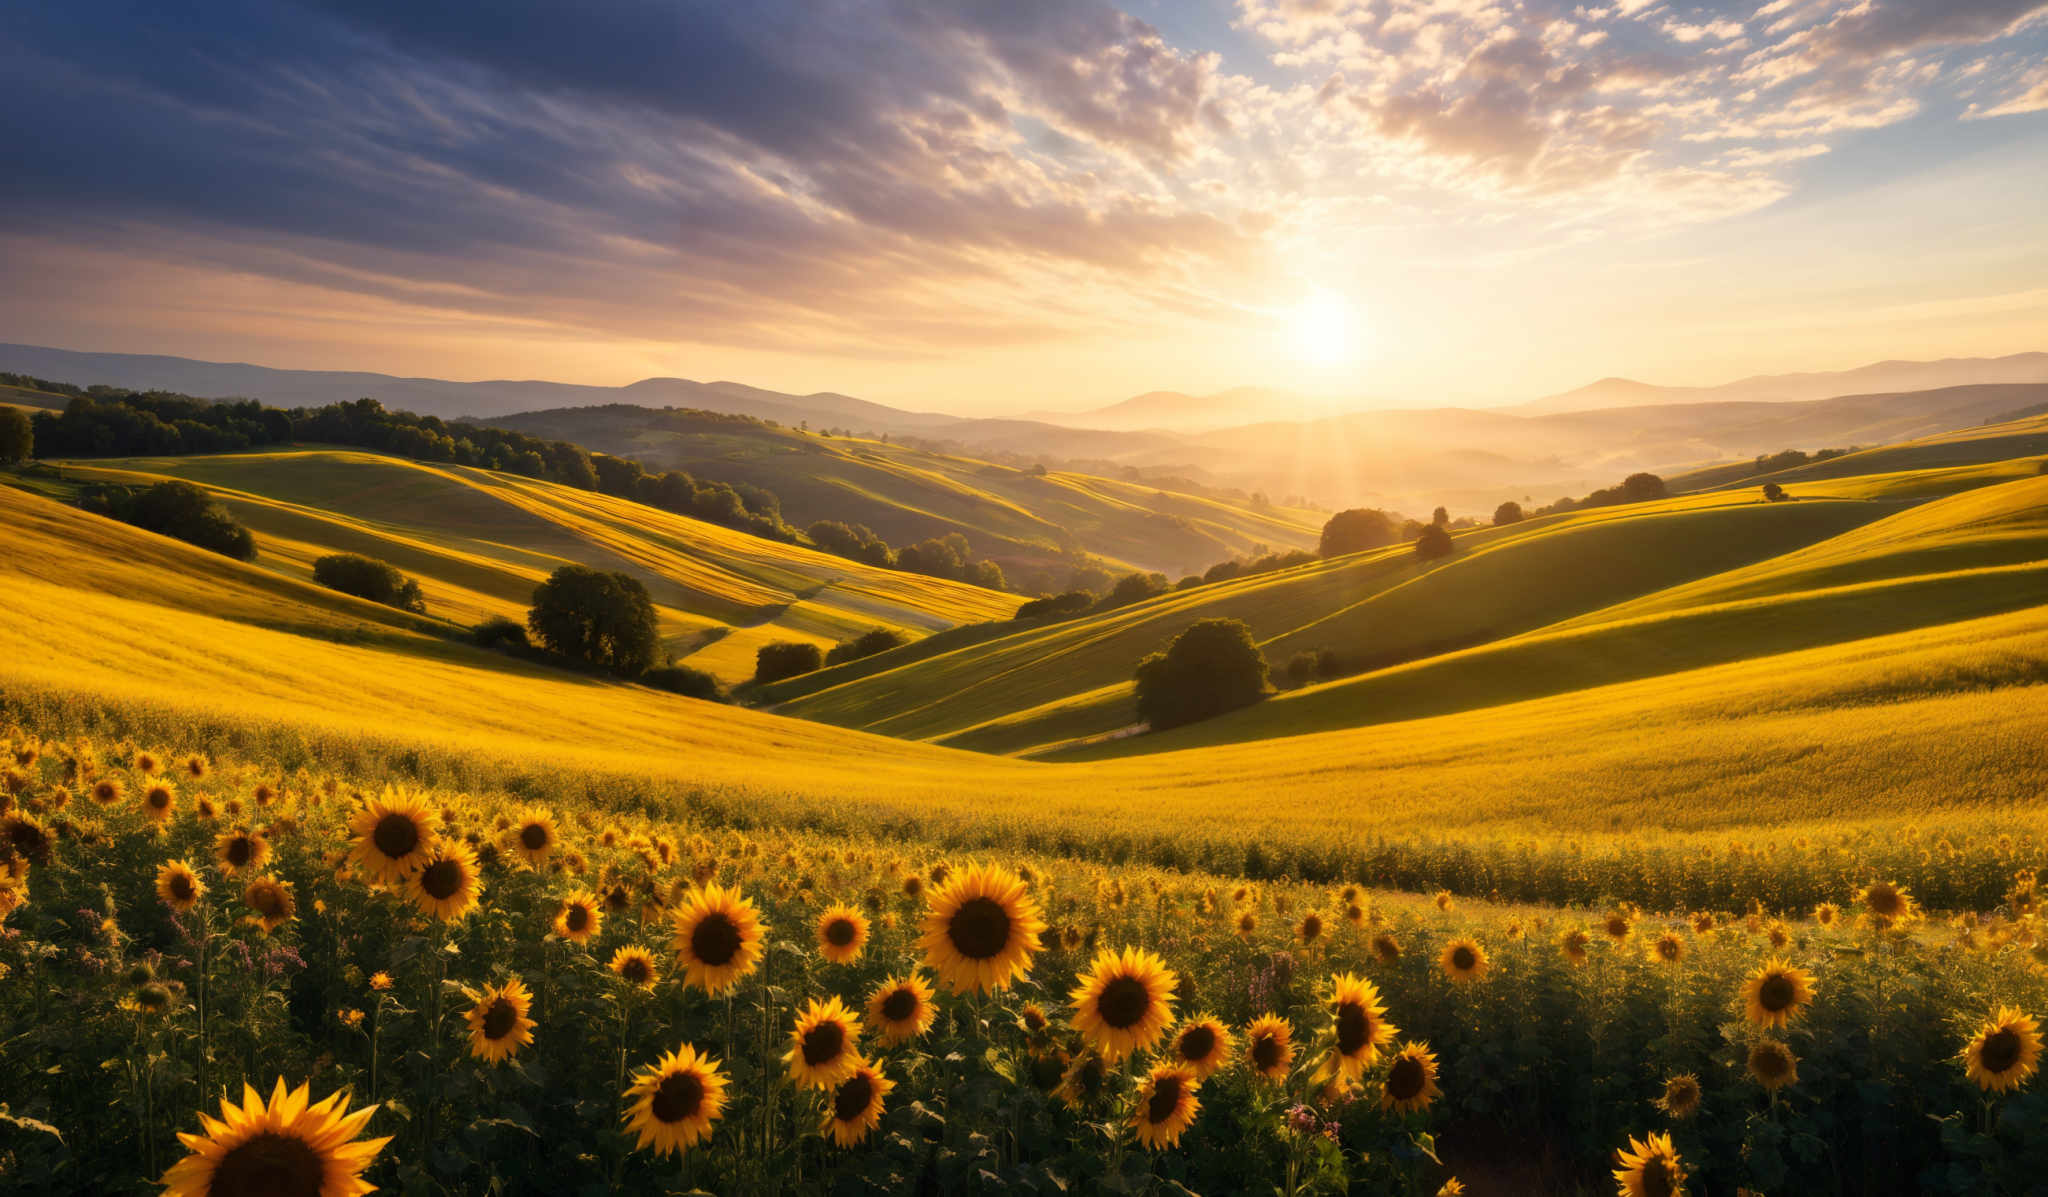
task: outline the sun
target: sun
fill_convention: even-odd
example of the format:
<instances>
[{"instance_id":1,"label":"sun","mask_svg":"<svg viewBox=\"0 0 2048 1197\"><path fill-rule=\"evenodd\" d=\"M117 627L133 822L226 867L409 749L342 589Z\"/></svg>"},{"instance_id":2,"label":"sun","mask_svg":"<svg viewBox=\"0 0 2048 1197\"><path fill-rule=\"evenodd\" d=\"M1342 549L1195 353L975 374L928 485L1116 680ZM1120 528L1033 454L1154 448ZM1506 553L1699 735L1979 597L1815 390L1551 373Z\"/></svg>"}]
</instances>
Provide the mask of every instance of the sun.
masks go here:
<instances>
[{"instance_id":1,"label":"sun","mask_svg":"<svg viewBox=\"0 0 2048 1197\"><path fill-rule=\"evenodd\" d=\"M1319 289L1311 293L1287 312L1287 327L1296 352L1307 362L1320 366L1336 366L1356 360L1361 354L1365 328L1353 306L1343 295Z\"/></svg>"}]
</instances>

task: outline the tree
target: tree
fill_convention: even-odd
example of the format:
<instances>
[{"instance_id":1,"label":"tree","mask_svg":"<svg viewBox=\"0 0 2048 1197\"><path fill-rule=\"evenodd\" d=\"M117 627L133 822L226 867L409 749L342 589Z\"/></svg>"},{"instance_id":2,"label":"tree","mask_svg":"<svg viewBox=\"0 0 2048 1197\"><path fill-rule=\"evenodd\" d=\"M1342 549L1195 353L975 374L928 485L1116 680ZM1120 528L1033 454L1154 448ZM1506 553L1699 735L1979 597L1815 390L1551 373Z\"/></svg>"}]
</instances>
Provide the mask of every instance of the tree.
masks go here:
<instances>
[{"instance_id":1,"label":"tree","mask_svg":"<svg viewBox=\"0 0 2048 1197\"><path fill-rule=\"evenodd\" d=\"M1042 595L1022 603L1012 618L1016 620L1047 618L1052 619L1065 619L1077 616L1089 610L1095 601L1094 593L1086 590L1071 590L1058 595Z\"/></svg>"},{"instance_id":2,"label":"tree","mask_svg":"<svg viewBox=\"0 0 2048 1197\"><path fill-rule=\"evenodd\" d=\"M1107 596L1100 602L1100 607L1106 610L1131 604L1167 592L1168 581L1164 574L1135 572L1118 579Z\"/></svg>"},{"instance_id":3,"label":"tree","mask_svg":"<svg viewBox=\"0 0 2048 1197\"><path fill-rule=\"evenodd\" d=\"M877 628L853 639L836 644L825 657L824 664L829 666L860 659L903 645L908 641L900 634L887 628Z\"/></svg>"},{"instance_id":4,"label":"tree","mask_svg":"<svg viewBox=\"0 0 2048 1197\"><path fill-rule=\"evenodd\" d=\"M1519 503L1512 501L1505 501L1497 507L1493 517L1493 523L1497 526L1504 526L1520 522L1525 518L1523 510Z\"/></svg>"},{"instance_id":5,"label":"tree","mask_svg":"<svg viewBox=\"0 0 2048 1197\"><path fill-rule=\"evenodd\" d=\"M1660 499L1667 497L1665 482L1657 475L1645 472L1639 472L1626 477L1620 487L1623 502L1639 502Z\"/></svg>"},{"instance_id":6,"label":"tree","mask_svg":"<svg viewBox=\"0 0 2048 1197\"><path fill-rule=\"evenodd\" d=\"M240 560L251 560L257 555L253 536L204 491L184 481L169 481L155 485L129 499L123 495L111 501L111 513L128 523Z\"/></svg>"},{"instance_id":7,"label":"tree","mask_svg":"<svg viewBox=\"0 0 2048 1197\"><path fill-rule=\"evenodd\" d=\"M0 463L12 464L27 460L33 456L34 435L32 421L26 412L16 407L0 407Z\"/></svg>"},{"instance_id":8,"label":"tree","mask_svg":"<svg viewBox=\"0 0 2048 1197\"><path fill-rule=\"evenodd\" d=\"M567 565L559 568L535 590L527 626L548 651L626 674L640 674L657 663L659 646L658 623L649 595L640 582L625 573L607 573L579 565Z\"/></svg>"},{"instance_id":9,"label":"tree","mask_svg":"<svg viewBox=\"0 0 2048 1197\"><path fill-rule=\"evenodd\" d=\"M1135 670L1138 713L1155 731L1184 725L1260 701L1268 692L1268 666L1253 639L1249 628L1240 620L1213 618L1196 621L1172 640L1163 651L1144 657Z\"/></svg>"},{"instance_id":10,"label":"tree","mask_svg":"<svg viewBox=\"0 0 2048 1197\"><path fill-rule=\"evenodd\" d=\"M422 593L417 581L407 577L389 563L355 554L342 553L323 556L314 562L313 575L316 582L329 588L388 606L416 613L424 613L425 607Z\"/></svg>"},{"instance_id":11,"label":"tree","mask_svg":"<svg viewBox=\"0 0 2048 1197\"><path fill-rule=\"evenodd\" d=\"M1425 560L1431 560L1451 555L1455 550L1453 540L1446 528L1438 524L1432 524L1423 528L1415 542L1415 553L1418 558Z\"/></svg>"},{"instance_id":12,"label":"tree","mask_svg":"<svg viewBox=\"0 0 2048 1197\"><path fill-rule=\"evenodd\" d=\"M1383 510L1358 508L1342 511L1331 517L1323 526L1318 551L1324 559L1395 543L1399 538L1399 530L1393 518Z\"/></svg>"},{"instance_id":13,"label":"tree","mask_svg":"<svg viewBox=\"0 0 2048 1197\"><path fill-rule=\"evenodd\" d=\"M1769 502L1777 502L1784 501L1790 498L1781 485L1775 482L1765 483L1762 489L1765 500Z\"/></svg>"},{"instance_id":14,"label":"tree","mask_svg":"<svg viewBox=\"0 0 2048 1197\"><path fill-rule=\"evenodd\" d=\"M1448 526L1450 522L1450 516L1445 506L1439 506L1434 509L1431 523L1436 526Z\"/></svg>"},{"instance_id":15,"label":"tree","mask_svg":"<svg viewBox=\"0 0 2048 1197\"><path fill-rule=\"evenodd\" d=\"M824 662L822 653L816 644L807 642L780 641L763 645L757 652L757 660L754 682L763 685L814 671L822 667Z\"/></svg>"},{"instance_id":16,"label":"tree","mask_svg":"<svg viewBox=\"0 0 2048 1197\"><path fill-rule=\"evenodd\" d=\"M707 672L673 662L668 665L650 669L640 679L644 684L684 696L714 702L726 702L724 691L715 677Z\"/></svg>"}]
</instances>

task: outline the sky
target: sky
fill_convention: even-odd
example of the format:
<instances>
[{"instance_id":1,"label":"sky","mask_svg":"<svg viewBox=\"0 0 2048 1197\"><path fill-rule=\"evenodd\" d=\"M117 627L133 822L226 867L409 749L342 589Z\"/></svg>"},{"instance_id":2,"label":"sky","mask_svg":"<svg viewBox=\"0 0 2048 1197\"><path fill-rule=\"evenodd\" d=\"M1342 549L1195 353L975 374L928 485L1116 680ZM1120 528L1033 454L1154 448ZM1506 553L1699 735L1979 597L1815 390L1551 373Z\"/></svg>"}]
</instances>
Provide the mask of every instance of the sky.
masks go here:
<instances>
[{"instance_id":1,"label":"sky","mask_svg":"<svg viewBox=\"0 0 2048 1197\"><path fill-rule=\"evenodd\" d=\"M10 82L0 144L0 341L461 379L530 378L618 385L652 375L724 380L974 415L1087 408L1157 388L1203 394L1247 384L1350 402L1479 403L1524 400L1616 374L1676 386L1874 361L2048 350L2048 0L1126 0L494 0L70 0L0 10L0 75Z\"/></svg>"}]
</instances>

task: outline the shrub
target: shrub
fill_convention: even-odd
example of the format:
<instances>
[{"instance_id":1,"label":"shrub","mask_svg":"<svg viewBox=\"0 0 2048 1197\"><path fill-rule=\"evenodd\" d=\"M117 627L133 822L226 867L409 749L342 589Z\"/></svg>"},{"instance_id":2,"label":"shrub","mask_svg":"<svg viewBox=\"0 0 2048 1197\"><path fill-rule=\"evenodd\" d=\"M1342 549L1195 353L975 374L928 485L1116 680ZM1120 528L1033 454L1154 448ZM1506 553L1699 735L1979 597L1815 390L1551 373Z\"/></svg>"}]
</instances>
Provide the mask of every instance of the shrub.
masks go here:
<instances>
[{"instance_id":1,"label":"shrub","mask_svg":"<svg viewBox=\"0 0 2048 1197\"><path fill-rule=\"evenodd\" d=\"M1286 665L1285 672L1290 686L1298 688L1306 685L1316 677L1318 657L1315 651L1303 650L1293 655Z\"/></svg>"},{"instance_id":2,"label":"shrub","mask_svg":"<svg viewBox=\"0 0 2048 1197\"><path fill-rule=\"evenodd\" d=\"M526 651L530 646L527 630L522 624L505 617L490 617L472 628L472 640L480 647Z\"/></svg>"},{"instance_id":3,"label":"shrub","mask_svg":"<svg viewBox=\"0 0 2048 1197\"><path fill-rule=\"evenodd\" d=\"M1058 595L1043 595L1021 604L1013 618L1017 620L1038 619L1063 619L1072 618L1090 610L1095 602L1094 593L1083 589L1073 589Z\"/></svg>"},{"instance_id":4,"label":"shrub","mask_svg":"<svg viewBox=\"0 0 2048 1197\"><path fill-rule=\"evenodd\" d=\"M1399 538L1399 530L1392 516L1382 510L1361 508L1342 511L1331 517L1323 527L1318 551L1321 556L1327 558L1395 543Z\"/></svg>"},{"instance_id":5,"label":"shrub","mask_svg":"<svg viewBox=\"0 0 2048 1197\"><path fill-rule=\"evenodd\" d=\"M1513 501L1508 501L1500 504L1493 515L1493 523L1497 526L1503 526L1521 522L1525 517L1520 504Z\"/></svg>"},{"instance_id":6,"label":"shrub","mask_svg":"<svg viewBox=\"0 0 2048 1197\"><path fill-rule=\"evenodd\" d=\"M717 679L707 672L675 663L648 670L640 679L644 684L687 697L722 703L726 697Z\"/></svg>"},{"instance_id":7,"label":"shrub","mask_svg":"<svg viewBox=\"0 0 2048 1197\"><path fill-rule=\"evenodd\" d=\"M1135 672L1139 716L1157 730L1184 725L1259 701L1268 693L1268 666L1243 621L1215 618L1198 620L1174 638L1164 650L1142 659Z\"/></svg>"},{"instance_id":8,"label":"shrub","mask_svg":"<svg viewBox=\"0 0 2048 1197\"><path fill-rule=\"evenodd\" d=\"M1424 560L1431 560L1451 555L1456 550L1450 532L1443 526L1436 523L1423 527L1416 538L1414 550L1417 557Z\"/></svg>"},{"instance_id":9,"label":"shrub","mask_svg":"<svg viewBox=\"0 0 2048 1197\"><path fill-rule=\"evenodd\" d=\"M653 666L659 649L658 624L651 600L642 584L627 574L602 572L578 564L560 567L535 590L527 624L543 647L558 654L623 673L638 674Z\"/></svg>"},{"instance_id":10,"label":"shrub","mask_svg":"<svg viewBox=\"0 0 2048 1197\"><path fill-rule=\"evenodd\" d=\"M253 536L204 491L184 481L168 481L153 486L132 497L123 492L108 497L109 514L141 528L178 539L239 560L251 560L257 555Z\"/></svg>"},{"instance_id":11,"label":"shrub","mask_svg":"<svg viewBox=\"0 0 2048 1197\"><path fill-rule=\"evenodd\" d=\"M1132 604L1167 592L1169 584L1165 574L1134 572L1117 580L1110 592L1097 605L1097 609L1108 610Z\"/></svg>"},{"instance_id":12,"label":"shrub","mask_svg":"<svg viewBox=\"0 0 2048 1197\"><path fill-rule=\"evenodd\" d=\"M1773 482L1764 484L1762 490L1764 499L1769 502L1779 502L1788 500L1790 497L1780 484Z\"/></svg>"},{"instance_id":13,"label":"shrub","mask_svg":"<svg viewBox=\"0 0 2048 1197\"><path fill-rule=\"evenodd\" d=\"M323 556L314 562L313 575L316 582L328 588L385 605L416 613L425 613L424 599L418 583L387 563L356 554L340 553Z\"/></svg>"},{"instance_id":14,"label":"shrub","mask_svg":"<svg viewBox=\"0 0 2048 1197\"><path fill-rule=\"evenodd\" d=\"M757 650L754 680L758 684L767 684L817 670L823 666L823 655L817 645L809 642L780 641L767 644Z\"/></svg>"},{"instance_id":15,"label":"shrub","mask_svg":"<svg viewBox=\"0 0 2048 1197\"><path fill-rule=\"evenodd\" d=\"M835 665L864 658L906 644L906 638L891 629L877 628L852 639L835 645L825 657L825 665Z\"/></svg>"},{"instance_id":16,"label":"shrub","mask_svg":"<svg viewBox=\"0 0 2048 1197\"><path fill-rule=\"evenodd\" d=\"M0 463L11 464L27 460L33 456L33 425L27 413L16 407L0 407Z\"/></svg>"}]
</instances>

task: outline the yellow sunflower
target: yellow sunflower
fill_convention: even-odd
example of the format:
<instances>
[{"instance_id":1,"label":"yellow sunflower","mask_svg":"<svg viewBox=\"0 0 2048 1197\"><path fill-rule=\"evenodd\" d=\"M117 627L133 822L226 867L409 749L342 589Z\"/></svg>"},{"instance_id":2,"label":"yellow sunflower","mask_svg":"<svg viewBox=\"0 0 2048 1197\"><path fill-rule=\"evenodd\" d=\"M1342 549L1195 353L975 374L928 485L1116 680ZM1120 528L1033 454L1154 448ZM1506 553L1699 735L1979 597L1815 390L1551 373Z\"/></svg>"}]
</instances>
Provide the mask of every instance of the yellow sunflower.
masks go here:
<instances>
[{"instance_id":1,"label":"yellow sunflower","mask_svg":"<svg viewBox=\"0 0 2048 1197\"><path fill-rule=\"evenodd\" d=\"M163 864L157 872L155 889L161 900L175 912L183 913L192 909L205 894L206 887L189 864L181 859Z\"/></svg>"},{"instance_id":2,"label":"yellow sunflower","mask_svg":"<svg viewBox=\"0 0 2048 1197\"><path fill-rule=\"evenodd\" d=\"M1389 964L1398 960L1402 953L1401 945L1395 936L1387 932L1380 932L1373 937L1370 948L1375 960L1383 964Z\"/></svg>"},{"instance_id":3,"label":"yellow sunflower","mask_svg":"<svg viewBox=\"0 0 2048 1197\"><path fill-rule=\"evenodd\" d=\"M1763 1088L1772 1091L1798 1082L1797 1058L1785 1044L1771 1039L1762 1039L1754 1043L1749 1050L1746 1062L1748 1074Z\"/></svg>"},{"instance_id":4,"label":"yellow sunflower","mask_svg":"<svg viewBox=\"0 0 2048 1197\"><path fill-rule=\"evenodd\" d=\"M1683 1197L1686 1176L1681 1160L1668 1135L1652 1133L1641 1140L1631 1138L1628 1150L1616 1152L1618 1166L1613 1173L1621 1197Z\"/></svg>"},{"instance_id":5,"label":"yellow sunflower","mask_svg":"<svg viewBox=\"0 0 2048 1197\"><path fill-rule=\"evenodd\" d=\"M1331 1013L1336 1055L1341 1075L1347 1080L1355 1080L1377 1061L1381 1050L1390 1044L1398 1029L1386 1020L1385 1008L1373 983L1354 974L1346 973L1334 977L1328 1007Z\"/></svg>"},{"instance_id":6,"label":"yellow sunflower","mask_svg":"<svg viewBox=\"0 0 2048 1197\"><path fill-rule=\"evenodd\" d=\"M624 1117L627 1131L637 1135L636 1149L652 1148L657 1157L683 1151L711 1136L713 1123L723 1116L726 1082L717 1063L687 1043L661 1057L656 1064L637 1073L623 1096L631 1100Z\"/></svg>"},{"instance_id":7,"label":"yellow sunflower","mask_svg":"<svg viewBox=\"0 0 2048 1197\"><path fill-rule=\"evenodd\" d=\"M1815 987L1810 975L1780 959L1772 959L1750 973L1741 991L1747 1017L1758 1026L1784 1028L1814 1001Z\"/></svg>"},{"instance_id":8,"label":"yellow sunflower","mask_svg":"<svg viewBox=\"0 0 2048 1197\"><path fill-rule=\"evenodd\" d=\"M1174 1063L1162 1063L1151 1068L1139 1088L1135 1108L1130 1119L1140 1143L1148 1149L1157 1150L1175 1146L1198 1112L1200 1104L1196 1094L1200 1083L1190 1070Z\"/></svg>"},{"instance_id":9,"label":"yellow sunflower","mask_svg":"<svg viewBox=\"0 0 2048 1197\"><path fill-rule=\"evenodd\" d=\"M1840 909L1834 902L1822 902L1815 907L1813 914L1815 922L1823 927L1832 927L1840 916Z\"/></svg>"},{"instance_id":10,"label":"yellow sunflower","mask_svg":"<svg viewBox=\"0 0 2048 1197\"><path fill-rule=\"evenodd\" d=\"M1169 1059L1184 1066L1199 1080L1207 1080L1226 1063L1233 1046L1233 1038L1223 1023L1213 1015L1201 1014L1185 1020L1172 1038L1167 1054Z\"/></svg>"},{"instance_id":11,"label":"yellow sunflower","mask_svg":"<svg viewBox=\"0 0 2048 1197\"><path fill-rule=\"evenodd\" d=\"M1296 934L1299 941L1304 947L1312 946L1322 939L1325 929L1325 921L1318 911L1307 911L1296 925Z\"/></svg>"},{"instance_id":12,"label":"yellow sunflower","mask_svg":"<svg viewBox=\"0 0 2048 1197\"><path fill-rule=\"evenodd\" d=\"M168 822L175 811L177 791L175 785L169 779L154 779L144 788L140 803L144 815L153 822L160 824Z\"/></svg>"},{"instance_id":13,"label":"yellow sunflower","mask_svg":"<svg viewBox=\"0 0 2048 1197\"><path fill-rule=\"evenodd\" d=\"M1629 912L1622 910L1615 910L1605 916L1602 923L1603 932L1617 945L1626 940L1632 931L1633 919Z\"/></svg>"},{"instance_id":14,"label":"yellow sunflower","mask_svg":"<svg viewBox=\"0 0 2048 1197\"><path fill-rule=\"evenodd\" d=\"M1380 1103L1381 1109L1403 1114L1426 1109L1442 1093L1437 1084L1438 1066L1436 1058L1425 1042L1406 1044L1395 1054L1381 1091Z\"/></svg>"},{"instance_id":15,"label":"yellow sunflower","mask_svg":"<svg viewBox=\"0 0 2048 1197\"><path fill-rule=\"evenodd\" d=\"M1485 980L1490 966L1485 950L1474 940L1467 938L1457 938L1447 943L1442 951L1439 963L1446 977L1455 983L1467 983Z\"/></svg>"},{"instance_id":16,"label":"yellow sunflower","mask_svg":"<svg viewBox=\"0 0 2048 1197\"><path fill-rule=\"evenodd\" d=\"M1007 869L991 865L972 867L953 874L932 890L920 940L926 965L955 993L1001 991L1028 971L1046 926L1024 883Z\"/></svg>"},{"instance_id":17,"label":"yellow sunflower","mask_svg":"<svg viewBox=\"0 0 2048 1197\"><path fill-rule=\"evenodd\" d=\"M1060 1080L1054 1095L1071 1110L1080 1111L1089 1109L1105 1092L1109 1075L1108 1068L1099 1055L1091 1052L1084 1052L1074 1060Z\"/></svg>"},{"instance_id":18,"label":"yellow sunflower","mask_svg":"<svg viewBox=\"0 0 2048 1197\"><path fill-rule=\"evenodd\" d=\"M109 806L121 799L124 793L124 785L120 778L113 776L105 776L94 781L89 792L96 803L103 806Z\"/></svg>"},{"instance_id":19,"label":"yellow sunflower","mask_svg":"<svg viewBox=\"0 0 2048 1197\"><path fill-rule=\"evenodd\" d=\"M1918 915L1917 905L1909 890L1890 881L1876 881L1857 891L1856 899L1864 908L1863 918L1872 928L1882 931L1902 927L1912 922Z\"/></svg>"},{"instance_id":20,"label":"yellow sunflower","mask_svg":"<svg viewBox=\"0 0 2048 1197\"><path fill-rule=\"evenodd\" d=\"M871 995L867 1008L870 1020L879 1031L885 1044L894 1045L922 1035L929 1029L936 1017L933 990L917 972L898 978L886 979Z\"/></svg>"},{"instance_id":21,"label":"yellow sunflower","mask_svg":"<svg viewBox=\"0 0 2048 1197\"><path fill-rule=\"evenodd\" d=\"M544 808L534 807L521 812L514 824L511 835L511 847L530 867L540 868L557 846L558 837L553 814Z\"/></svg>"},{"instance_id":22,"label":"yellow sunflower","mask_svg":"<svg viewBox=\"0 0 2048 1197\"><path fill-rule=\"evenodd\" d=\"M533 996L516 977L499 986L478 991L465 988L464 992L473 1004L465 1016L469 1029L468 1039L470 1055L491 1065L503 1063L533 1041L533 1029L537 1024L529 1017Z\"/></svg>"},{"instance_id":23,"label":"yellow sunflower","mask_svg":"<svg viewBox=\"0 0 2048 1197\"><path fill-rule=\"evenodd\" d=\"M1696 1113L1700 1107L1703 1096L1702 1088L1695 1074L1677 1074L1666 1079L1661 1096L1653 1103L1674 1119L1686 1119Z\"/></svg>"},{"instance_id":24,"label":"yellow sunflower","mask_svg":"<svg viewBox=\"0 0 2048 1197\"><path fill-rule=\"evenodd\" d=\"M643 989L651 989L659 978L654 957L645 949L636 945L629 945L617 949L609 960L607 967L615 975L628 984Z\"/></svg>"},{"instance_id":25,"label":"yellow sunflower","mask_svg":"<svg viewBox=\"0 0 2048 1197\"><path fill-rule=\"evenodd\" d=\"M1284 1019L1270 1014L1254 1019L1245 1031L1245 1058L1248 1066L1255 1075L1270 1080L1284 1080L1291 1069L1295 1053L1292 1041L1292 1025Z\"/></svg>"},{"instance_id":26,"label":"yellow sunflower","mask_svg":"<svg viewBox=\"0 0 2048 1197\"><path fill-rule=\"evenodd\" d=\"M438 835L434 828L434 817L423 796L404 788L386 787L378 798L367 799L351 817L349 827L352 838L350 856L364 872L379 883L390 884L401 880L422 868L437 845Z\"/></svg>"},{"instance_id":27,"label":"yellow sunflower","mask_svg":"<svg viewBox=\"0 0 2048 1197\"><path fill-rule=\"evenodd\" d=\"M850 906L840 904L832 907L821 915L816 926L818 949L821 956L829 962L840 964L851 963L859 958L868 939L869 927L867 918Z\"/></svg>"},{"instance_id":28,"label":"yellow sunflower","mask_svg":"<svg viewBox=\"0 0 2048 1197\"><path fill-rule=\"evenodd\" d=\"M390 1138L358 1139L377 1107L368 1106L349 1114L346 1100L339 1092L311 1105L308 1085L289 1091L280 1077L268 1102L246 1083L240 1107L223 1097L220 1121L200 1113L201 1134L180 1133L178 1137L190 1153L164 1173L165 1197L356 1197L374 1191L360 1176Z\"/></svg>"},{"instance_id":29,"label":"yellow sunflower","mask_svg":"<svg viewBox=\"0 0 2048 1197\"><path fill-rule=\"evenodd\" d=\"M841 1148L849 1148L863 1141L880 1123L886 1094L895 1086L872 1065L858 1058L850 1075L833 1086L820 1134L830 1136Z\"/></svg>"},{"instance_id":30,"label":"yellow sunflower","mask_svg":"<svg viewBox=\"0 0 2048 1197\"><path fill-rule=\"evenodd\" d=\"M1102 950L1070 994L1074 1012L1071 1021L1076 1031L1111 1064L1131 1054L1150 1049L1173 1019L1174 995L1178 979L1157 955L1141 948L1127 948L1122 951Z\"/></svg>"},{"instance_id":31,"label":"yellow sunflower","mask_svg":"<svg viewBox=\"0 0 2048 1197\"><path fill-rule=\"evenodd\" d=\"M463 919L478 905L481 887L477 857L469 845L457 840L440 841L428 852L423 865L406 880L406 895L419 909L441 921L453 921Z\"/></svg>"},{"instance_id":32,"label":"yellow sunflower","mask_svg":"<svg viewBox=\"0 0 2048 1197\"><path fill-rule=\"evenodd\" d=\"M1650 942L1646 950L1648 958L1652 963L1674 965L1681 962L1685 953L1685 944L1680 935L1674 931L1666 931Z\"/></svg>"},{"instance_id":33,"label":"yellow sunflower","mask_svg":"<svg viewBox=\"0 0 2048 1197\"><path fill-rule=\"evenodd\" d=\"M845 1080L861 1062L857 1049L863 1023L836 995L824 1000L813 999L796 1020L790 1038L791 1048L784 1056L792 1080L804 1087L817 1089L830 1088Z\"/></svg>"},{"instance_id":34,"label":"yellow sunflower","mask_svg":"<svg viewBox=\"0 0 2048 1197\"><path fill-rule=\"evenodd\" d=\"M1565 931L1558 939L1559 950L1567 962L1574 966L1582 966L1587 964L1591 939L1590 934L1581 927Z\"/></svg>"},{"instance_id":35,"label":"yellow sunflower","mask_svg":"<svg viewBox=\"0 0 2048 1197\"><path fill-rule=\"evenodd\" d=\"M244 889L243 902L253 911L252 920L260 925L267 934L296 916L296 903L290 883L268 876L260 876L251 880Z\"/></svg>"},{"instance_id":36,"label":"yellow sunflower","mask_svg":"<svg viewBox=\"0 0 2048 1197\"><path fill-rule=\"evenodd\" d=\"M560 938L579 944L586 943L600 932L602 922L601 903L595 894L585 890L576 890L565 898L553 922L553 929Z\"/></svg>"},{"instance_id":37,"label":"yellow sunflower","mask_svg":"<svg viewBox=\"0 0 2048 1197\"><path fill-rule=\"evenodd\" d=\"M215 843L215 857L221 868L230 875L259 871L270 856L270 845L265 838L244 828L235 828L220 834Z\"/></svg>"},{"instance_id":38,"label":"yellow sunflower","mask_svg":"<svg viewBox=\"0 0 2048 1197\"><path fill-rule=\"evenodd\" d=\"M674 945L685 972L685 982L716 995L754 970L760 960L765 930L753 901L742 897L739 891L712 883L689 892L673 913Z\"/></svg>"},{"instance_id":39,"label":"yellow sunflower","mask_svg":"<svg viewBox=\"0 0 2048 1197\"><path fill-rule=\"evenodd\" d=\"M2007 1092L2022 1085L2038 1068L2044 1046L2038 1021L2015 1008L2001 1006L1970 1041L1963 1053L1968 1078L1985 1091Z\"/></svg>"}]
</instances>

